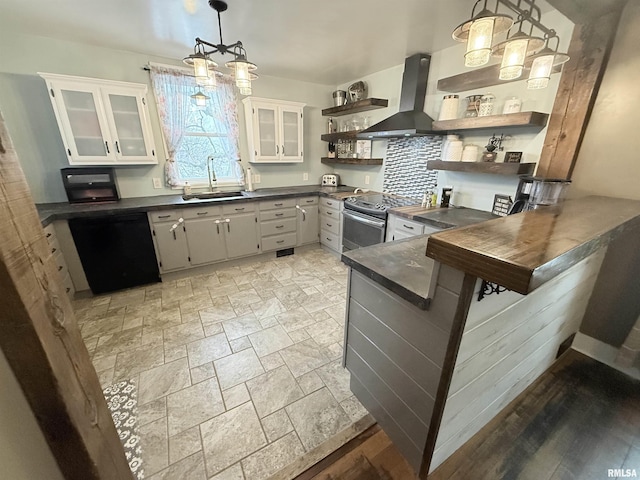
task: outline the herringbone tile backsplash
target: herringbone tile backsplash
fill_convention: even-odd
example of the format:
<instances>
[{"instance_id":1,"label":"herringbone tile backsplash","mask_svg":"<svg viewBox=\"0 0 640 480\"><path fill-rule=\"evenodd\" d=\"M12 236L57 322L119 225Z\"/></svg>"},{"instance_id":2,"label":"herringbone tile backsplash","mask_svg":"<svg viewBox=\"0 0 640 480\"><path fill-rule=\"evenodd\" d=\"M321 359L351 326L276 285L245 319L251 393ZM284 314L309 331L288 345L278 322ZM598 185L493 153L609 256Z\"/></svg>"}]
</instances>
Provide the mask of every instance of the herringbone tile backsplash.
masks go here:
<instances>
[{"instance_id":1,"label":"herringbone tile backsplash","mask_svg":"<svg viewBox=\"0 0 640 480\"><path fill-rule=\"evenodd\" d=\"M437 181L437 170L426 170L427 160L437 160L441 157L442 136L425 136L410 138L390 139L387 146L383 184L383 192L420 199L427 190L436 189Z\"/></svg>"}]
</instances>

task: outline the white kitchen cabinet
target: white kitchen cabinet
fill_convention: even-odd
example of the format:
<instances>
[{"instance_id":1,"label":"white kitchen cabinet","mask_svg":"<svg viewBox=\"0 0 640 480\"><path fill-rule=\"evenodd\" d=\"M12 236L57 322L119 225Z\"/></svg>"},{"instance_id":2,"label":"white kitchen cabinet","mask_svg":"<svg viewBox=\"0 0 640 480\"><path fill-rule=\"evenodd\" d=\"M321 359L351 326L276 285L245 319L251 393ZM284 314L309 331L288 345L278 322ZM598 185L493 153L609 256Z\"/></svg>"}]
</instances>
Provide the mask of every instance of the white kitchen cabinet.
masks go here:
<instances>
[{"instance_id":1,"label":"white kitchen cabinet","mask_svg":"<svg viewBox=\"0 0 640 480\"><path fill-rule=\"evenodd\" d=\"M297 245L302 245L319 242L319 218L318 197L303 197L298 200L297 207L297 231L298 235L297 240Z\"/></svg>"},{"instance_id":2,"label":"white kitchen cabinet","mask_svg":"<svg viewBox=\"0 0 640 480\"><path fill-rule=\"evenodd\" d=\"M387 242L411 237L420 235L436 233L442 231L442 228L434 227L418 222L407 219L398 215L390 214L387 220L387 231L385 239Z\"/></svg>"},{"instance_id":3,"label":"white kitchen cabinet","mask_svg":"<svg viewBox=\"0 0 640 480\"><path fill-rule=\"evenodd\" d=\"M330 249L338 253L342 253L342 214L344 202L336 199L323 197L319 199L320 227L320 243Z\"/></svg>"},{"instance_id":4,"label":"white kitchen cabinet","mask_svg":"<svg viewBox=\"0 0 640 480\"><path fill-rule=\"evenodd\" d=\"M73 165L123 165L154 164L158 163L154 145L146 99L147 85L54 74L40 73L46 82L50 97L69 163Z\"/></svg>"},{"instance_id":5,"label":"white kitchen cabinet","mask_svg":"<svg viewBox=\"0 0 640 480\"><path fill-rule=\"evenodd\" d=\"M188 244L185 229L182 222L167 221L152 224L152 232L159 264L160 270L164 273L184 269L190 267ZM172 227L177 224L176 228Z\"/></svg>"},{"instance_id":6,"label":"white kitchen cabinet","mask_svg":"<svg viewBox=\"0 0 640 480\"><path fill-rule=\"evenodd\" d=\"M253 163L298 163L303 161L303 108L306 104L295 102L291 102L252 97L248 97L243 100L248 144L250 156L249 161Z\"/></svg>"},{"instance_id":7,"label":"white kitchen cabinet","mask_svg":"<svg viewBox=\"0 0 640 480\"><path fill-rule=\"evenodd\" d=\"M297 219L296 198L287 199L267 200L259 202L260 220L260 231L262 251L266 252L280 250L296 246L297 234Z\"/></svg>"},{"instance_id":8,"label":"white kitchen cabinet","mask_svg":"<svg viewBox=\"0 0 640 480\"><path fill-rule=\"evenodd\" d=\"M189 261L192 266L196 266L215 262L227 259L225 236L224 235L223 220L221 216L221 207L214 205L201 206L203 207L185 209L179 213L184 219L189 256Z\"/></svg>"},{"instance_id":9,"label":"white kitchen cabinet","mask_svg":"<svg viewBox=\"0 0 640 480\"><path fill-rule=\"evenodd\" d=\"M224 224L227 253L228 258L235 258L257 254L260 251L257 230L257 218L255 213L245 213L243 214L231 215L224 217Z\"/></svg>"}]
</instances>

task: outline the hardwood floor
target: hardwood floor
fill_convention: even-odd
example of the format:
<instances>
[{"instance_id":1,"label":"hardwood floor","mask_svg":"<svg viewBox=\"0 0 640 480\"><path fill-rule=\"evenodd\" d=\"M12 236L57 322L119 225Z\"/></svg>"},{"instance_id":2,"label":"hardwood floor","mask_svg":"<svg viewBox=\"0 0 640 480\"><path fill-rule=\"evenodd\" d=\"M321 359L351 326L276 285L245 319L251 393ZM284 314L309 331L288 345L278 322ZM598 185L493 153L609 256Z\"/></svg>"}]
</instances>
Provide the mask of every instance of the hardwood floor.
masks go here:
<instances>
[{"instance_id":1,"label":"hardwood floor","mask_svg":"<svg viewBox=\"0 0 640 480\"><path fill-rule=\"evenodd\" d=\"M498 480L578 480L614 478L609 476L608 469L635 469L635 474L640 478L640 382L573 350L569 350L557 363L460 449L429 476L429 480ZM407 480L416 478L414 473L381 429L376 425L301 475L296 480Z\"/></svg>"}]
</instances>

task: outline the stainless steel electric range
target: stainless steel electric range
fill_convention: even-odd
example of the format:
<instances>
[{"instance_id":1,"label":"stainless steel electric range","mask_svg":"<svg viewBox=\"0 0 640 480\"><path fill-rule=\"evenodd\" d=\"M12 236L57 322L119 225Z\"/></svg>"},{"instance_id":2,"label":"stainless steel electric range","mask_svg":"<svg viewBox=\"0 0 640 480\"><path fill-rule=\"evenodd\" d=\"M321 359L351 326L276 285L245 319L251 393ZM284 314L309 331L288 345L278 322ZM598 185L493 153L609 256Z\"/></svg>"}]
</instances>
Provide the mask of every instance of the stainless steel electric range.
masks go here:
<instances>
[{"instance_id":1,"label":"stainless steel electric range","mask_svg":"<svg viewBox=\"0 0 640 480\"><path fill-rule=\"evenodd\" d=\"M387 214L388 208L416 205L421 202L414 199L383 194L375 194L355 197L348 197L345 201L343 215L343 251L351 250L384 242L386 232Z\"/></svg>"}]
</instances>

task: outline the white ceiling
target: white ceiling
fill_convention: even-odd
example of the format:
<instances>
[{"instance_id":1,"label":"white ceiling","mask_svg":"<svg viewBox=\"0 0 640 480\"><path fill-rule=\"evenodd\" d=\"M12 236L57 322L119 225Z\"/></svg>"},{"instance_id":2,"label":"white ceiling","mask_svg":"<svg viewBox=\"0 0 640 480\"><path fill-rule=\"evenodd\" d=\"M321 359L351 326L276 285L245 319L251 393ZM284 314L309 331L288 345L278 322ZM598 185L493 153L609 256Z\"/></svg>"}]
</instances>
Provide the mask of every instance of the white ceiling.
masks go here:
<instances>
[{"instance_id":1,"label":"white ceiling","mask_svg":"<svg viewBox=\"0 0 640 480\"><path fill-rule=\"evenodd\" d=\"M222 14L223 41L228 44L241 40L247 50L249 59L258 65L258 73L334 85L402 63L407 55L419 52L431 53L454 45L451 35L452 29L470 16L473 0L228 0L229 9ZM176 59L181 59L192 51L195 37L218 44L217 14L209 7L207 0L65 0L49 1L2 0L0 7L0 28L11 28L29 34L60 38L113 48ZM195 14L187 12L189 3L195 5ZM214 55L215 60L223 61L231 59Z\"/></svg>"}]
</instances>

